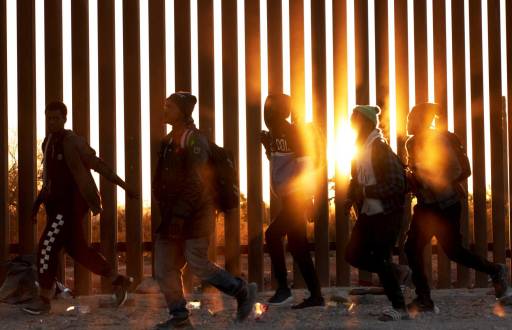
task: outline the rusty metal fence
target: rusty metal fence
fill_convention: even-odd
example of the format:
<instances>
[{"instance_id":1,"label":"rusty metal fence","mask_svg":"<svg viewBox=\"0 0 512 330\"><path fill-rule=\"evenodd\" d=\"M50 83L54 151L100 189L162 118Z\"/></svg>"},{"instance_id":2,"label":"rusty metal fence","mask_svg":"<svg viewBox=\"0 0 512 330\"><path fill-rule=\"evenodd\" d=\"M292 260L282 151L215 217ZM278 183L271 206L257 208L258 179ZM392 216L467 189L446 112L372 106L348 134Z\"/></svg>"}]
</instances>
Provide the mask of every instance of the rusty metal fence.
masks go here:
<instances>
[{"instance_id":1,"label":"rusty metal fence","mask_svg":"<svg viewBox=\"0 0 512 330\"><path fill-rule=\"evenodd\" d=\"M349 115L350 89L355 90L355 104L366 104L372 101L372 83L376 102L382 109L382 122L387 137L395 140L398 154L404 157L405 119L412 103L429 101L429 91L445 111L439 118L441 127L450 128L471 147L473 173L470 200L466 203L462 224L464 242L480 254L492 256L495 261L504 262L510 257L509 177L510 163L508 154L512 122L505 109L511 109L512 81L512 5L509 1L489 0L285 0L286 8L281 0L147 0L122 0L125 164L116 164L116 75L116 13L114 0L97 0L99 155L114 168L124 166L127 184L142 189L142 148L151 148L151 171L155 168L159 140L166 133L159 114L166 95L166 65L175 67L175 90L192 90L192 30L197 31L197 55L200 128L215 137L216 108L215 89L222 88L223 144L238 157L246 159L247 187L247 244L241 247L240 212L235 212L224 222L225 246L219 247L228 270L239 275L241 271L241 255L248 255L248 279L263 286L264 266L264 209L263 162L259 138L263 95L284 91L283 72L289 72L289 91L293 100L293 120L302 120L307 107L307 86L311 86L312 120L326 133L332 119L337 132L339 123ZM0 257L2 263L14 252L29 253L35 249L37 230L29 217L36 191L36 76L35 72L36 50L35 0L0 0ZM151 252L152 244L142 240L142 201L132 201L126 205L126 242L118 242L116 187L101 178L100 187L105 211L101 214L100 243L93 245L101 250L111 264L117 267L117 252L126 252L126 272L140 282L143 276L143 252ZM314 225L314 241L311 246L322 285L350 285L350 268L344 260L344 248L350 233L350 221L343 212L335 212L335 235L329 235L328 173L326 169L320 183L322 193L319 214ZM90 138L89 0L71 0L72 110L74 131ZM10 242L8 214L8 107L7 78L8 58L6 1L16 1L17 32L18 202L19 243ZM44 0L45 101L63 100L63 0ZM458 266L453 279L450 262L442 251L434 246L427 264L437 264L437 288L447 288L454 282L461 286L469 284L470 271ZM222 23L222 84L215 80L214 19ZM166 47L166 6L174 6L174 63L169 63ZM141 105L141 61L149 55L149 110ZM91 293L91 274L81 267L75 267L76 289L81 294ZM346 193L347 175L336 170L334 209L339 209ZM490 129L491 182L486 181L484 116L489 115ZM150 112L150 145L142 145L140 120L142 112ZM148 6L148 36L140 36L141 5ZM239 108L245 108L245 132L239 129ZM153 201L151 224L154 229L159 221L156 206ZM475 282L478 287L487 285L486 275L477 273ZM149 40L149 54L141 54L141 37ZM433 63L434 85L429 87L429 61ZM266 27L261 25L261 5L266 7ZM261 76L265 69L268 77L268 90L264 90ZM191 21L191 1L197 8L197 19ZM329 94L333 103L334 118L328 116ZM221 5L221 17L214 16L214 5ZM360 271L359 280L371 280L369 274ZM428 48L429 33L433 34L432 55ZM505 72L508 78L506 94L502 92ZM246 155L239 155L240 143L245 143ZM288 30L289 41L283 44L283 30ZM502 45L502 23L506 23L504 41ZM262 55L268 58L268 65L262 66ZM488 186L492 197L488 213ZM239 48L243 48L245 57L239 58ZM354 57L355 68L350 61L351 51ZM245 78L239 79L242 66ZM487 25L483 26L483 8ZM283 51L290 57L283 61ZM448 53L447 40L452 40Z\"/></svg>"}]
</instances>

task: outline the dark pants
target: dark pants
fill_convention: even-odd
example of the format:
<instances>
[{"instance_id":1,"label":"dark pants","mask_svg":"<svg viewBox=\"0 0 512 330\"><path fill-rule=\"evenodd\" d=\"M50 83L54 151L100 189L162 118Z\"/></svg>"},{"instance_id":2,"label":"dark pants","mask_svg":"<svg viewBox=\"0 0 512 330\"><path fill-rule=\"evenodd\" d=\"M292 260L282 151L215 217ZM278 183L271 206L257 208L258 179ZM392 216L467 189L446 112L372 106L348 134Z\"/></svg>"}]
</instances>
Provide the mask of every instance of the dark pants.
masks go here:
<instances>
[{"instance_id":1,"label":"dark pants","mask_svg":"<svg viewBox=\"0 0 512 330\"><path fill-rule=\"evenodd\" d=\"M283 243L283 238L287 235L288 243L288 248L298 266L312 297L321 297L321 290L317 274L308 248L306 218L305 213L303 208L305 204L297 204L297 199L292 196L282 198L281 209L274 221L270 224L265 233L265 238L270 256L275 277L280 288L288 288L287 279L287 273Z\"/></svg>"},{"instance_id":2,"label":"dark pants","mask_svg":"<svg viewBox=\"0 0 512 330\"><path fill-rule=\"evenodd\" d=\"M405 247L409 265L413 272L412 277L413 282L416 288L416 294L421 297L430 299L430 289L427 278L423 261L423 255L425 246L430 243L433 236L436 236L439 243L450 260L470 268L492 275L497 272L497 266L484 258L474 253L463 247L462 242L462 237L460 230L461 204L457 203L442 210L438 205L415 205L414 212Z\"/></svg>"},{"instance_id":3,"label":"dark pants","mask_svg":"<svg viewBox=\"0 0 512 330\"><path fill-rule=\"evenodd\" d=\"M235 277L223 269L208 260L209 237L190 239L177 239L173 238L162 232L157 235L155 243L155 268L157 281L168 305L169 313L175 317L187 317L189 313L186 307L186 302L183 294L182 273L182 269L188 264L192 273L202 280L210 284L218 289L225 294L236 297L241 290L245 287L245 282L239 278Z\"/></svg>"},{"instance_id":4,"label":"dark pants","mask_svg":"<svg viewBox=\"0 0 512 330\"><path fill-rule=\"evenodd\" d=\"M113 275L111 267L105 259L100 253L88 246L85 238L84 227L84 222L89 211L87 204L80 198L78 197L73 200L63 201L60 203L53 203L46 205L47 221L46 226L39 242L37 263L39 282L40 288L48 290L53 289L59 263L59 253L64 248L67 253L77 262L94 273L102 276L109 277Z\"/></svg>"},{"instance_id":5,"label":"dark pants","mask_svg":"<svg viewBox=\"0 0 512 330\"><path fill-rule=\"evenodd\" d=\"M401 210L388 214L379 214L370 216L363 214L360 215L352 231L350 240L347 246L345 258L348 263L359 269L378 274L381 283L389 300L391 301L394 308L405 308L405 303L398 279L398 265L392 263L392 250L396 243L400 230L403 215L403 211Z\"/></svg>"}]
</instances>

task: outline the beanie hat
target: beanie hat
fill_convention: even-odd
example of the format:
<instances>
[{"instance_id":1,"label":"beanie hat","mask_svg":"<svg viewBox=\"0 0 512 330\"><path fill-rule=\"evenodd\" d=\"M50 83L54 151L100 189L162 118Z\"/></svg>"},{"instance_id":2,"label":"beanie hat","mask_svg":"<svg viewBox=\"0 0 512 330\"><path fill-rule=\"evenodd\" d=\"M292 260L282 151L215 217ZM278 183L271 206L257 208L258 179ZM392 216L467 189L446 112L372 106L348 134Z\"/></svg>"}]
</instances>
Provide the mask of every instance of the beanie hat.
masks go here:
<instances>
[{"instance_id":1,"label":"beanie hat","mask_svg":"<svg viewBox=\"0 0 512 330\"><path fill-rule=\"evenodd\" d=\"M166 102L172 102L177 105L177 106L180 110L186 117L190 117L194 109L195 105L197 102L197 98L189 92L184 92L180 91L172 94L166 100Z\"/></svg>"},{"instance_id":2,"label":"beanie hat","mask_svg":"<svg viewBox=\"0 0 512 330\"><path fill-rule=\"evenodd\" d=\"M290 116L291 110L291 99L289 95L283 94L271 94L267 96L264 106L264 119L267 126L271 125L275 120L284 120Z\"/></svg>"},{"instance_id":3,"label":"beanie hat","mask_svg":"<svg viewBox=\"0 0 512 330\"><path fill-rule=\"evenodd\" d=\"M361 114L367 119L377 126L378 122L378 115L380 114L381 110L379 106L363 105L356 105L353 111Z\"/></svg>"},{"instance_id":4,"label":"beanie hat","mask_svg":"<svg viewBox=\"0 0 512 330\"><path fill-rule=\"evenodd\" d=\"M440 108L439 104L435 103L421 103L413 107L408 115L408 119L410 122L414 122L422 125L426 125L430 126L435 117L439 112Z\"/></svg>"}]
</instances>

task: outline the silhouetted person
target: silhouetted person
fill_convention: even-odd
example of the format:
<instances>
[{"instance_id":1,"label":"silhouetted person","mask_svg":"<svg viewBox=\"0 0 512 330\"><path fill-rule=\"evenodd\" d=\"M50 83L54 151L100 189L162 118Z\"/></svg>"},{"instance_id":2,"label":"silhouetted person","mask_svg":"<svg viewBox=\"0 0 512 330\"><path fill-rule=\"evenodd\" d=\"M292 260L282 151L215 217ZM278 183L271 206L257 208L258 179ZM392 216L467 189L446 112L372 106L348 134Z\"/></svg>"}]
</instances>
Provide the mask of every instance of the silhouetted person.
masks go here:
<instances>
[{"instance_id":1,"label":"silhouetted person","mask_svg":"<svg viewBox=\"0 0 512 330\"><path fill-rule=\"evenodd\" d=\"M196 97L186 92L179 92L171 95L166 100L163 117L166 124L172 125L172 131L162 141L156 172L153 181L153 194L158 202L162 221L157 230L155 245L155 265L156 277L166 301L170 316L169 320L157 325L156 329L167 329L189 325L189 314L183 294L182 269L188 264L192 273L203 281L212 285L222 292L235 298L238 304L237 313L237 321L243 321L248 317L255 303L257 287L255 283L248 284L240 278L234 276L208 260L208 251L211 235L215 227L214 202L212 192L212 185L209 179L209 160L211 152L207 138L196 129L191 115L196 103Z\"/></svg>"},{"instance_id":2,"label":"silhouetted person","mask_svg":"<svg viewBox=\"0 0 512 330\"><path fill-rule=\"evenodd\" d=\"M265 237L278 286L276 293L268 300L269 304L276 305L284 304L294 300L287 283L287 273L283 243L283 238L287 236L289 250L298 266L310 292L310 297L291 308L297 309L316 306L323 306L324 302L318 278L309 250L306 232L307 226L307 206L311 204L311 196L307 189L315 184L305 179L305 175L315 171L315 160L311 153L319 150L308 150L306 143L313 143L317 141L304 141L305 127L303 131L296 125L290 124L287 120L290 114L290 99L288 95L278 94L280 95L269 95L266 100L264 108L264 121L271 132L263 131L261 138L271 165L271 183L272 193L277 197L279 204L279 211L265 232Z\"/></svg>"},{"instance_id":3,"label":"silhouetted person","mask_svg":"<svg viewBox=\"0 0 512 330\"><path fill-rule=\"evenodd\" d=\"M413 216L405 247L409 264L413 272L412 279L415 286L417 296L409 306L411 310L422 312L434 311L434 303L431 298L429 285L423 261L424 248L435 235L439 244L449 259L462 265L490 275L494 285L496 297L499 298L510 295L507 284L507 270L505 265L493 263L463 247L460 229L461 207L461 199L467 197L460 183L471 175L471 171L469 161L459 140L456 135L447 131L441 131L432 126L436 115L439 111L439 105L430 103L416 105L409 114L407 129L410 136L406 143L406 148L408 155L408 166L411 172L408 178L410 188L417 198L417 204L414 208Z\"/></svg>"},{"instance_id":4,"label":"silhouetted person","mask_svg":"<svg viewBox=\"0 0 512 330\"><path fill-rule=\"evenodd\" d=\"M408 270L392 262L392 252L401 229L406 189L405 169L399 159L386 142L378 125L378 116L381 109L377 106L361 105L355 107L351 118L351 124L357 135L356 143L358 147L358 152L353 161L346 208L348 212L351 206L355 207L357 218L346 251L346 261L356 268L370 272L377 273L386 295L392 304L392 308L385 309L379 319L383 321L391 321L409 318L399 280L401 273L408 273Z\"/></svg>"},{"instance_id":5,"label":"silhouetted person","mask_svg":"<svg viewBox=\"0 0 512 330\"><path fill-rule=\"evenodd\" d=\"M38 281L40 288L40 296L22 309L27 312L36 315L49 312L51 307L50 302L54 295L55 285L55 278L59 263L59 253L63 249L77 262L94 273L111 279L114 290L115 303L119 306L127 300L127 290L133 279L117 274L100 253L88 246L83 229L83 224L89 211L96 215L102 211L100 196L90 171L94 170L115 184L126 190L129 197L138 199L138 194L127 187L125 182L116 175L105 162L96 156L95 152L88 144L85 139L64 128L67 118L67 108L61 101L54 101L47 105L45 111L47 129L48 133L42 144L43 154L43 186L34 204L32 215L35 223L40 205L44 203L47 216L47 223L39 242L37 260Z\"/></svg>"}]
</instances>

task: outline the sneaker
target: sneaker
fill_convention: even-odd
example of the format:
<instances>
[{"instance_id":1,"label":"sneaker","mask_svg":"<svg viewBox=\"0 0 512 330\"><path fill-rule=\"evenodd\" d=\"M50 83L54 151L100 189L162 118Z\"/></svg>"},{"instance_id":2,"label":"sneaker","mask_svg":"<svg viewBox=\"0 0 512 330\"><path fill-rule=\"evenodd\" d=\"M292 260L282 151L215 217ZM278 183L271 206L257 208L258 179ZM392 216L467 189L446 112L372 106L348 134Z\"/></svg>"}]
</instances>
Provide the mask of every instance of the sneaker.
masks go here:
<instances>
[{"instance_id":1,"label":"sneaker","mask_svg":"<svg viewBox=\"0 0 512 330\"><path fill-rule=\"evenodd\" d=\"M512 289L509 288L506 292L501 298L497 298L498 303L504 306L512 306Z\"/></svg>"},{"instance_id":2,"label":"sneaker","mask_svg":"<svg viewBox=\"0 0 512 330\"><path fill-rule=\"evenodd\" d=\"M128 296L128 290L131 285L134 281L132 277L127 277L122 275L118 275L117 277L112 283L114 291L113 296L114 302L117 307L119 307L123 305L126 301Z\"/></svg>"},{"instance_id":3,"label":"sneaker","mask_svg":"<svg viewBox=\"0 0 512 330\"><path fill-rule=\"evenodd\" d=\"M249 316L253 309L256 300L257 290L257 283L250 283L245 285L245 292L241 293L237 298L237 321L240 322L244 321Z\"/></svg>"},{"instance_id":4,"label":"sneaker","mask_svg":"<svg viewBox=\"0 0 512 330\"><path fill-rule=\"evenodd\" d=\"M292 301L293 297L290 289L288 288L278 288L275 293L268 301L268 305L278 306L286 304Z\"/></svg>"},{"instance_id":5,"label":"sneaker","mask_svg":"<svg viewBox=\"0 0 512 330\"><path fill-rule=\"evenodd\" d=\"M508 273L507 268L505 264L498 264L498 269L497 273L491 276L492 281L495 291L495 295L497 299L499 299L507 295L509 295L508 291L507 278Z\"/></svg>"},{"instance_id":6,"label":"sneaker","mask_svg":"<svg viewBox=\"0 0 512 330\"><path fill-rule=\"evenodd\" d=\"M325 306L325 302L323 297L319 296L321 297L309 297L309 298L302 300L304 301L300 303L292 306L292 309L301 309L310 307Z\"/></svg>"},{"instance_id":7,"label":"sneaker","mask_svg":"<svg viewBox=\"0 0 512 330\"><path fill-rule=\"evenodd\" d=\"M164 330L169 329L182 328L191 326L191 324L188 316L184 317L177 317L171 316L171 318L166 321L163 322L158 324L154 327L154 330Z\"/></svg>"},{"instance_id":8,"label":"sneaker","mask_svg":"<svg viewBox=\"0 0 512 330\"><path fill-rule=\"evenodd\" d=\"M46 314L50 312L51 306L50 301L42 297L38 296L39 297L34 298L31 302L22 308L23 311L32 315L39 315Z\"/></svg>"},{"instance_id":9,"label":"sneaker","mask_svg":"<svg viewBox=\"0 0 512 330\"><path fill-rule=\"evenodd\" d=\"M396 308L390 307L392 308L386 308L378 319L381 321L385 322L392 321L409 320L410 318L408 311L404 308Z\"/></svg>"},{"instance_id":10,"label":"sneaker","mask_svg":"<svg viewBox=\"0 0 512 330\"><path fill-rule=\"evenodd\" d=\"M430 312L436 312L436 307L435 309L434 302L429 298L424 298L416 297L411 303L407 305L407 310L413 313Z\"/></svg>"}]
</instances>

